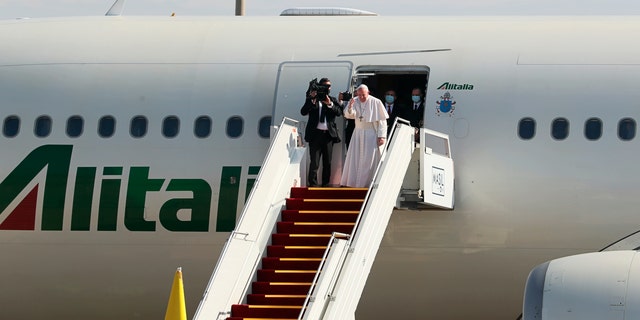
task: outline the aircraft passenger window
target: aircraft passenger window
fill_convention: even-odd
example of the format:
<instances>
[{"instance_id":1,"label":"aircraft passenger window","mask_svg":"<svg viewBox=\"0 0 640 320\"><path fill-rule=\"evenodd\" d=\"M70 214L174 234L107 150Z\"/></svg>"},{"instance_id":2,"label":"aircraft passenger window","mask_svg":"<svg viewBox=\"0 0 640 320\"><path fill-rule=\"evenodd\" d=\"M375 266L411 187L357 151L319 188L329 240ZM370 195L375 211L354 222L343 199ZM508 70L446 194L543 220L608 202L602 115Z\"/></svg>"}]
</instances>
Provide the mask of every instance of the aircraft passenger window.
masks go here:
<instances>
[{"instance_id":1,"label":"aircraft passenger window","mask_svg":"<svg viewBox=\"0 0 640 320\"><path fill-rule=\"evenodd\" d=\"M201 138L205 138L209 136L211 132L211 124L212 124L211 120L212 119L207 116L200 116L195 120L194 133L196 137Z\"/></svg>"},{"instance_id":2,"label":"aircraft passenger window","mask_svg":"<svg viewBox=\"0 0 640 320\"><path fill-rule=\"evenodd\" d=\"M9 138L15 137L19 133L20 123L20 119L16 116L10 116L6 118L5 119L3 127L3 135Z\"/></svg>"},{"instance_id":3,"label":"aircraft passenger window","mask_svg":"<svg viewBox=\"0 0 640 320\"><path fill-rule=\"evenodd\" d=\"M67 121L67 126L66 131L68 136L71 137L78 137L82 134L83 130L83 119L79 116L71 116Z\"/></svg>"},{"instance_id":4,"label":"aircraft passenger window","mask_svg":"<svg viewBox=\"0 0 640 320\"><path fill-rule=\"evenodd\" d=\"M259 122L258 132L260 137L265 138L269 138L270 134L270 130L271 122L272 119L271 116L266 116L262 118L261 118Z\"/></svg>"},{"instance_id":5,"label":"aircraft passenger window","mask_svg":"<svg viewBox=\"0 0 640 320\"><path fill-rule=\"evenodd\" d=\"M37 137L46 137L51 133L52 127L52 120L50 117L46 116L41 116L36 119L35 125L34 132Z\"/></svg>"},{"instance_id":6,"label":"aircraft passenger window","mask_svg":"<svg viewBox=\"0 0 640 320\"><path fill-rule=\"evenodd\" d=\"M98 129L98 133L100 137L107 138L113 136L113 135L115 131L115 121L114 117L110 116L103 116L99 121Z\"/></svg>"},{"instance_id":7,"label":"aircraft passenger window","mask_svg":"<svg viewBox=\"0 0 640 320\"><path fill-rule=\"evenodd\" d=\"M562 140L566 139L569 133L569 123L567 119L563 118L557 118L553 120L552 125L552 129L551 133L553 138L557 140Z\"/></svg>"},{"instance_id":8,"label":"aircraft passenger window","mask_svg":"<svg viewBox=\"0 0 640 320\"><path fill-rule=\"evenodd\" d=\"M241 136L243 132L243 120L241 117L237 116L232 116L227 122L227 135L232 138L237 138Z\"/></svg>"},{"instance_id":9,"label":"aircraft passenger window","mask_svg":"<svg viewBox=\"0 0 640 320\"><path fill-rule=\"evenodd\" d=\"M148 122L146 118L143 116L135 116L131 121L131 123L130 132L133 137L138 138L145 136L147 132L147 126Z\"/></svg>"},{"instance_id":10,"label":"aircraft passenger window","mask_svg":"<svg viewBox=\"0 0 640 320\"><path fill-rule=\"evenodd\" d=\"M585 135L588 140L598 140L602 135L602 121L599 119L595 118L591 118L586 121L585 126Z\"/></svg>"},{"instance_id":11,"label":"aircraft passenger window","mask_svg":"<svg viewBox=\"0 0 640 320\"><path fill-rule=\"evenodd\" d=\"M520 120L518 127L518 134L521 139L528 140L532 139L535 135L536 124L534 119L530 118L524 118Z\"/></svg>"},{"instance_id":12,"label":"aircraft passenger window","mask_svg":"<svg viewBox=\"0 0 640 320\"><path fill-rule=\"evenodd\" d=\"M636 134L636 123L633 119L629 118L624 118L619 121L618 128L618 135L621 140L628 141L634 139L634 138Z\"/></svg>"},{"instance_id":13,"label":"aircraft passenger window","mask_svg":"<svg viewBox=\"0 0 640 320\"><path fill-rule=\"evenodd\" d=\"M162 132L164 136L168 138L172 138L176 137L179 131L179 119L175 116L169 116L164 119L163 123Z\"/></svg>"}]
</instances>

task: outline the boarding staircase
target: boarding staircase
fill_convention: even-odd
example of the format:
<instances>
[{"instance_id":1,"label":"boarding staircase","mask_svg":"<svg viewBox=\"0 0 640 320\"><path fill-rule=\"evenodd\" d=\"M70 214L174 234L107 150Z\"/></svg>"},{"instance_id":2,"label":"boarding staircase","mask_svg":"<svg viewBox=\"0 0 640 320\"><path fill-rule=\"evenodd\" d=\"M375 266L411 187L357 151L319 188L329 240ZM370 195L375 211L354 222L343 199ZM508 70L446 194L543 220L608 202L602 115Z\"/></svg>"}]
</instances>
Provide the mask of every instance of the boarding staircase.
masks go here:
<instances>
[{"instance_id":1,"label":"boarding staircase","mask_svg":"<svg viewBox=\"0 0 640 320\"><path fill-rule=\"evenodd\" d=\"M300 188L300 174L305 152L295 121L285 118L274 138L258 178L245 207L237 228L230 236L193 319L239 320L246 319L354 319L356 308L394 206L414 149L414 129L398 118L370 188Z\"/></svg>"},{"instance_id":2,"label":"boarding staircase","mask_svg":"<svg viewBox=\"0 0 640 320\"><path fill-rule=\"evenodd\" d=\"M230 320L238 320L250 318L297 319L300 314L323 259L333 233L350 234L353 229L367 192L367 188L302 188L292 187L290 197L286 201L286 207L282 212L282 219L277 223L276 232L272 234L271 244L267 246L267 254L262 260L261 268L257 272L257 279L252 282L251 293L247 295L246 303L232 305Z\"/></svg>"}]
</instances>

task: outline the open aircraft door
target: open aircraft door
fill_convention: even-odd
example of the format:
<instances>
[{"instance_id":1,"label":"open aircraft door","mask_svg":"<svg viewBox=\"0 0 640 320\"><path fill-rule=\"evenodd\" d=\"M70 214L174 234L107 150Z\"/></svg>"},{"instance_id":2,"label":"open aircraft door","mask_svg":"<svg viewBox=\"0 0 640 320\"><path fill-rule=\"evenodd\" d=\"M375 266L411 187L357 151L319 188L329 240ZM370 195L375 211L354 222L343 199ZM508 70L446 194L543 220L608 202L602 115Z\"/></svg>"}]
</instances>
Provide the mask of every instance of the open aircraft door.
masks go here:
<instances>
[{"instance_id":1,"label":"open aircraft door","mask_svg":"<svg viewBox=\"0 0 640 320\"><path fill-rule=\"evenodd\" d=\"M347 90L351 91L351 84L353 65L351 61L316 61L306 62L288 61L280 64L277 79L272 117L272 124L279 124L285 116L300 121L299 129L303 135L306 126L307 116L302 116L300 110L305 101L305 94L312 79L329 78L331 83L330 95L337 98L339 93ZM343 143L334 145L332 157L332 184L340 185L342 165L345 153L344 142L344 122L341 116L336 122ZM306 184L306 175L303 174L302 185Z\"/></svg>"},{"instance_id":2,"label":"open aircraft door","mask_svg":"<svg viewBox=\"0 0 640 320\"><path fill-rule=\"evenodd\" d=\"M448 135L435 131L424 128L420 129L420 138L424 145L420 149L420 162L421 166L420 188L422 191L423 203L441 208L454 209L454 168L453 161L451 157L451 150Z\"/></svg>"},{"instance_id":3,"label":"open aircraft door","mask_svg":"<svg viewBox=\"0 0 640 320\"><path fill-rule=\"evenodd\" d=\"M284 117L301 120L306 122L306 118L300 114L300 110L305 101L305 94L312 79L317 78L318 82L322 78L327 78L331 80L331 90L330 95L337 98L339 92L350 89L353 64L347 60L343 62L285 62L281 63L278 71L278 77L275 90L275 98L273 112L273 123L276 124L280 123Z\"/></svg>"}]
</instances>

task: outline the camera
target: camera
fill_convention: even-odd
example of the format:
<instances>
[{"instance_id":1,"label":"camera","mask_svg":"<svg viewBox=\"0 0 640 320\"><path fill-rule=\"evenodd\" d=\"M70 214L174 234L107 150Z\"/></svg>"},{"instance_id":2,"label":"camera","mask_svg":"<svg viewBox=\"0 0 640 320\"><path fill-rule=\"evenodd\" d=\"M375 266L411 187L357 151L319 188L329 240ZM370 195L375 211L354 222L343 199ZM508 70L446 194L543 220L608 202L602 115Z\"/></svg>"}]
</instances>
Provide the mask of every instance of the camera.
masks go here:
<instances>
[{"instance_id":1,"label":"camera","mask_svg":"<svg viewBox=\"0 0 640 320\"><path fill-rule=\"evenodd\" d=\"M347 101L351 100L353 96L352 95L349 91L345 91L347 92L340 92L341 96L342 94L342 99L343 101Z\"/></svg>"},{"instance_id":2,"label":"camera","mask_svg":"<svg viewBox=\"0 0 640 320\"><path fill-rule=\"evenodd\" d=\"M320 100L325 100L329 94L329 90L330 86L318 84L317 78L315 78L309 82L309 86L307 91L306 93L307 97L309 96L312 91L316 91L317 95L316 97Z\"/></svg>"}]
</instances>

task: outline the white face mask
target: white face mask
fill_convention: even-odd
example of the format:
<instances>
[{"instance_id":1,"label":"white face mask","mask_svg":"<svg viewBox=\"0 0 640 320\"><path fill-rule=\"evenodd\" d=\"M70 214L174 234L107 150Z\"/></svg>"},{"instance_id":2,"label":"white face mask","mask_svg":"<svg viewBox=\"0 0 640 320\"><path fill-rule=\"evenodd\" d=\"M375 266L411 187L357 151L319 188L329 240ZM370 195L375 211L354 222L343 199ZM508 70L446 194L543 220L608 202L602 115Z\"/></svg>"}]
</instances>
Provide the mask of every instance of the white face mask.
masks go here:
<instances>
[{"instance_id":1,"label":"white face mask","mask_svg":"<svg viewBox=\"0 0 640 320\"><path fill-rule=\"evenodd\" d=\"M395 99L394 96L390 95L386 95L385 98L386 102L389 103L393 103Z\"/></svg>"},{"instance_id":2,"label":"white face mask","mask_svg":"<svg viewBox=\"0 0 640 320\"><path fill-rule=\"evenodd\" d=\"M421 101L421 97L418 95L412 95L412 101L418 103L416 102L420 102Z\"/></svg>"}]
</instances>

